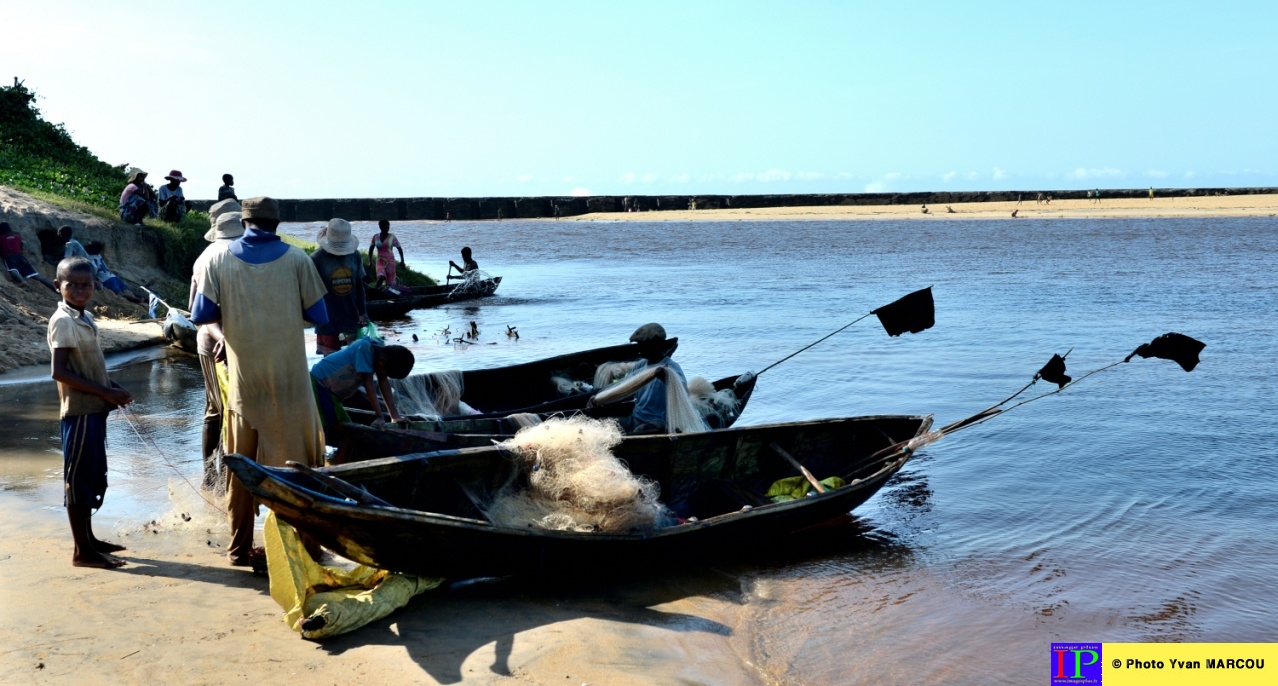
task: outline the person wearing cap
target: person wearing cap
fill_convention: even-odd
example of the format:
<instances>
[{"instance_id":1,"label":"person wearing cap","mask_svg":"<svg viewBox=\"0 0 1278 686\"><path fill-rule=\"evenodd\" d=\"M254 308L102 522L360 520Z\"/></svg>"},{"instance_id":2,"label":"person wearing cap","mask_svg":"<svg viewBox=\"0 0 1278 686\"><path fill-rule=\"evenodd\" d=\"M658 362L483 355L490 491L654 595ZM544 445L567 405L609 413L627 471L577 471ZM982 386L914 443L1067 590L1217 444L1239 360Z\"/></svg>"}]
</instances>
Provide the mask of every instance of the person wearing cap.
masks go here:
<instances>
[{"instance_id":1,"label":"person wearing cap","mask_svg":"<svg viewBox=\"0 0 1278 686\"><path fill-rule=\"evenodd\" d=\"M56 293L60 293L52 281L41 275L25 258L22 239L20 235L12 230L8 222L0 221L0 254L11 279L18 283L23 283L27 278L35 279L51 289Z\"/></svg>"},{"instance_id":2,"label":"person wearing cap","mask_svg":"<svg viewBox=\"0 0 1278 686\"><path fill-rule=\"evenodd\" d=\"M308 321L319 326L328 322L324 301L325 288L317 269L303 251L282 241L276 232L280 221L279 202L264 196L242 201L243 235L209 258L199 281L191 318L194 323L209 325L215 360L226 359L228 386L223 414L225 451L238 453L267 466L283 467L290 459L316 468L324 464L324 437L312 387L304 331ZM253 545L254 497L234 475L229 480L227 501L231 532L228 558L233 566L259 566L265 554ZM302 541L313 556L321 552L313 540L305 536Z\"/></svg>"},{"instance_id":3,"label":"person wearing cap","mask_svg":"<svg viewBox=\"0 0 1278 686\"><path fill-rule=\"evenodd\" d=\"M136 168L128 177L128 182L121 195L119 202L119 213L122 221L130 224L141 225L144 218L157 216L158 207L155 192L145 181L148 173Z\"/></svg>"},{"instance_id":4,"label":"person wearing cap","mask_svg":"<svg viewBox=\"0 0 1278 686\"><path fill-rule=\"evenodd\" d=\"M198 355L206 393L202 432L203 486L215 492L225 492L227 472L219 466L223 420L223 391L214 357L216 340L208 324L198 326L196 339ZM203 237L209 243L193 264L189 295L188 310L193 309L199 283L212 256L226 250L230 243L240 237L244 231L241 221L240 204L233 200L225 200L214 204L209 211L212 227Z\"/></svg>"},{"instance_id":5,"label":"person wearing cap","mask_svg":"<svg viewBox=\"0 0 1278 686\"><path fill-rule=\"evenodd\" d=\"M632 368L630 375L650 366L662 365L666 370L659 371L656 377L636 393L634 408L630 416L618 419L624 432L631 435L667 433L666 391L665 384L670 371L677 375L677 382L687 385L686 377L680 366L670 358L677 347L677 341L668 341L663 327L657 323L648 323L638 328L630 337L630 341L638 344L641 361Z\"/></svg>"},{"instance_id":6,"label":"person wearing cap","mask_svg":"<svg viewBox=\"0 0 1278 686\"><path fill-rule=\"evenodd\" d=\"M324 300L329 320L326 324L316 326L316 353L325 356L340 350L346 340L353 338L358 329L368 323L364 287L366 276L357 238L353 236L350 223L346 219L332 218L317 236L318 249L310 256L327 290Z\"/></svg>"},{"instance_id":7,"label":"person wearing cap","mask_svg":"<svg viewBox=\"0 0 1278 686\"><path fill-rule=\"evenodd\" d=\"M158 189L157 198L159 204L160 218L166 222L177 223L183 219L190 208L190 204L185 198L180 184L188 180L178 170L174 169L165 177L168 183Z\"/></svg>"}]
</instances>

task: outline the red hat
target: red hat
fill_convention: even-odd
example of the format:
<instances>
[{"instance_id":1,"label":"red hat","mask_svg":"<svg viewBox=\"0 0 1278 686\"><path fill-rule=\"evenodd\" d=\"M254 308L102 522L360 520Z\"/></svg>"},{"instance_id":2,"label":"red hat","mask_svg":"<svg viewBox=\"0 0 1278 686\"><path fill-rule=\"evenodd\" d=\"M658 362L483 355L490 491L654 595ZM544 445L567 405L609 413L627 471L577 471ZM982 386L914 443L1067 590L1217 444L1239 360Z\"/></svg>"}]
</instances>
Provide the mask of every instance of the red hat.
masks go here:
<instances>
[{"instance_id":1,"label":"red hat","mask_svg":"<svg viewBox=\"0 0 1278 686\"><path fill-rule=\"evenodd\" d=\"M173 169L169 173L164 179L171 180L175 180L181 182L188 181L182 174L179 170Z\"/></svg>"}]
</instances>

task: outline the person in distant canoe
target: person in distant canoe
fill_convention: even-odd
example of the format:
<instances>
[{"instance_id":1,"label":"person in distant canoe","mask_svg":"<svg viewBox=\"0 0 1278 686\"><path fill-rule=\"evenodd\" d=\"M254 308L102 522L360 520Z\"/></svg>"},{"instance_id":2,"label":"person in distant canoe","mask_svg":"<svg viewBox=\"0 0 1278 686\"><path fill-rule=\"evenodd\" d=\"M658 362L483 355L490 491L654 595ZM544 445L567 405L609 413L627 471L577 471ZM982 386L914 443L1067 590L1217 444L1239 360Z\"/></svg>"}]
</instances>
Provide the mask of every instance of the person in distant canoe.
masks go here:
<instances>
[{"instance_id":1,"label":"person in distant canoe","mask_svg":"<svg viewBox=\"0 0 1278 686\"><path fill-rule=\"evenodd\" d=\"M140 170L135 170L128 178L128 183L122 192L119 202L119 214L122 221L130 224L141 225L145 217L157 217L158 207L154 190L146 182L147 172Z\"/></svg>"},{"instance_id":2,"label":"person in distant canoe","mask_svg":"<svg viewBox=\"0 0 1278 686\"><path fill-rule=\"evenodd\" d=\"M462 266L450 260L450 271L446 280L467 278L468 274L478 270L477 262L472 257L472 252L469 246L461 248ZM450 272L455 268L460 274L455 275Z\"/></svg>"},{"instance_id":3,"label":"person in distant canoe","mask_svg":"<svg viewBox=\"0 0 1278 686\"><path fill-rule=\"evenodd\" d=\"M317 343L316 354L324 355L335 353L343 348L343 337L353 338L357 330L368 322L364 286L366 275L360 254L358 239L353 235L350 223L346 219L332 218L317 236L318 249L310 256L327 290L324 299L329 318L328 323L315 326Z\"/></svg>"},{"instance_id":4,"label":"person in distant canoe","mask_svg":"<svg viewBox=\"0 0 1278 686\"><path fill-rule=\"evenodd\" d=\"M379 289L383 284L394 288L397 284L396 269L397 265L394 259L394 250L399 252L399 266L406 266L404 255L400 244L396 236L390 232L390 222L384 219L379 221L379 233L372 238L368 253L368 261L370 266L375 266L375 275Z\"/></svg>"},{"instance_id":5,"label":"person in distant canoe","mask_svg":"<svg viewBox=\"0 0 1278 686\"><path fill-rule=\"evenodd\" d=\"M326 432L339 422L348 421L347 407L369 410L376 413L375 426L383 425L386 419L381 406L384 401L391 422L403 421L397 411L388 379L403 379L409 375L415 362L414 354L405 347L396 345L386 346L367 338L360 338L343 350L329 355L312 366L311 373L317 406Z\"/></svg>"}]
</instances>

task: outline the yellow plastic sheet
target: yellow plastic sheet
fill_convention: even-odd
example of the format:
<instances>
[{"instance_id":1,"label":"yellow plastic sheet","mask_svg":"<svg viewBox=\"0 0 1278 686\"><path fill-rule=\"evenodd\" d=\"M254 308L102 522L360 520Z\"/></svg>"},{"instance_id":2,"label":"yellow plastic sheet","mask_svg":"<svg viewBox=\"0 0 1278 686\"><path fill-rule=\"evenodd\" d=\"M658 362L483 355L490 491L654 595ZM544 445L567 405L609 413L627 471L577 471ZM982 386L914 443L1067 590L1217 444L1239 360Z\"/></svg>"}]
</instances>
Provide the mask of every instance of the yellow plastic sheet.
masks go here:
<instances>
[{"instance_id":1,"label":"yellow plastic sheet","mask_svg":"<svg viewBox=\"0 0 1278 686\"><path fill-rule=\"evenodd\" d=\"M805 497L810 492L815 490L804 476L798 476L780 479L773 483L764 495L774 502L785 502ZM845 485L844 480L837 476L832 476L820 481L821 485L828 490L833 490Z\"/></svg>"},{"instance_id":2,"label":"yellow plastic sheet","mask_svg":"<svg viewBox=\"0 0 1278 686\"><path fill-rule=\"evenodd\" d=\"M265 541L271 596L286 611L285 622L306 639L320 639L348 632L384 617L407 604L412 597L441 585L443 579L393 573L361 565L350 570L318 564L307 554L294 528L276 519L272 511L265 520Z\"/></svg>"}]
</instances>

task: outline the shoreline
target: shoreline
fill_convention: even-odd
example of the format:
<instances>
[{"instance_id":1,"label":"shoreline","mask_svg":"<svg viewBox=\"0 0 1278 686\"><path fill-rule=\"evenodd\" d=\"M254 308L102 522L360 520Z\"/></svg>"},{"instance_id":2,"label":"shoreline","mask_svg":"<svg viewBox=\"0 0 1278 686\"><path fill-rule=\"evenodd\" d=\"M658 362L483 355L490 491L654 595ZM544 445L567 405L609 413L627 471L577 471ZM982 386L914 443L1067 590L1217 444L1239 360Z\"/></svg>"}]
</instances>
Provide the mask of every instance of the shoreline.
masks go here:
<instances>
[{"instance_id":1,"label":"shoreline","mask_svg":"<svg viewBox=\"0 0 1278 686\"><path fill-rule=\"evenodd\" d=\"M947 204L928 205L929 213L923 214L919 205L841 205L728 209L681 210L645 212L598 212L563 218L558 221L653 221L819 221L930 220L1125 219L1258 217L1278 216L1278 194L1251 195L1169 197L1149 199L1102 199L1099 203L1084 199L1055 200L1048 204L1038 204L1033 200L950 203L953 213L947 211ZM1016 218L1011 217L1012 210L1019 210Z\"/></svg>"}]
</instances>

